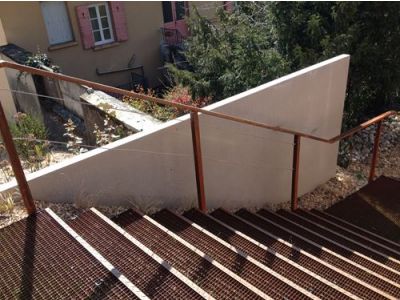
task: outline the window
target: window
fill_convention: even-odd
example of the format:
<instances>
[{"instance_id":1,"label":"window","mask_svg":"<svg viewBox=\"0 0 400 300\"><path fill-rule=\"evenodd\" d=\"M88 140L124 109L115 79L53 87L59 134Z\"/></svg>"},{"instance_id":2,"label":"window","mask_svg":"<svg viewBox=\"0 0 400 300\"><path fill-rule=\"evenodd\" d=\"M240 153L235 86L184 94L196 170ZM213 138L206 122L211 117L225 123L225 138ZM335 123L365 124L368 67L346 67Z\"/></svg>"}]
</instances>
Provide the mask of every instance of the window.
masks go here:
<instances>
[{"instance_id":1,"label":"window","mask_svg":"<svg viewBox=\"0 0 400 300\"><path fill-rule=\"evenodd\" d=\"M176 3L175 1L176 13L176 20L183 20L185 18L186 12L185 2L183 1L177 1Z\"/></svg>"},{"instance_id":2,"label":"window","mask_svg":"<svg viewBox=\"0 0 400 300\"><path fill-rule=\"evenodd\" d=\"M116 41L121 42L128 40L128 29L124 6L123 2L117 1L113 1L109 2L105 2L94 5L80 5L75 7L82 44L84 49L91 49L97 46Z\"/></svg>"},{"instance_id":3,"label":"window","mask_svg":"<svg viewBox=\"0 0 400 300\"><path fill-rule=\"evenodd\" d=\"M114 39L111 21L108 5L105 3L100 4L92 5L88 7L90 19L94 41L96 46L112 42L114 41Z\"/></svg>"},{"instance_id":4,"label":"window","mask_svg":"<svg viewBox=\"0 0 400 300\"><path fill-rule=\"evenodd\" d=\"M162 1L163 16L164 22L164 23L168 23L173 21L172 5L171 1Z\"/></svg>"},{"instance_id":5,"label":"window","mask_svg":"<svg viewBox=\"0 0 400 300\"><path fill-rule=\"evenodd\" d=\"M66 6L64 2L57 2L41 2L41 8L49 40L50 45L55 45L73 41L73 36L70 22Z\"/></svg>"},{"instance_id":6,"label":"window","mask_svg":"<svg viewBox=\"0 0 400 300\"><path fill-rule=\"evenodd\" d=\"M175 2L167 1L162 1L162 7L163 13L164 23L169 23L175 21L183 20L187 14L187 6L185 2L186 1L173 1Z\"/></svg>"}]
</instances>

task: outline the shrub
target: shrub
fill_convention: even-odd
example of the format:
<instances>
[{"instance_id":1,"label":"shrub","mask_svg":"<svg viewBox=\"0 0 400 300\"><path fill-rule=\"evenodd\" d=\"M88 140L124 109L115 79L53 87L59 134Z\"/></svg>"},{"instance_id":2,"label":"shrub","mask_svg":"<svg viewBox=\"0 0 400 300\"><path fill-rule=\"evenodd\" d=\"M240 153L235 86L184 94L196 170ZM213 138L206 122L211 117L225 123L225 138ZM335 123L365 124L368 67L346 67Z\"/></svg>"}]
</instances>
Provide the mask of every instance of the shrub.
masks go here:
<instances>
[{"instance_id":1,"label":"shrub","mask_svg":"<svg viewBox=\"0 0 400 300\"><path fill-rule=\"evenodd\" d=\"M177 103L188 105L190 105L192 101L192 97L189 93L188 88L186 88L181 85L178 85L174 86L168 90L166 92L164 95L164 99L172 102Z\"/></svg>"},{"instance_id":2,"label":"shrub","mask_svg":"<svg viewBox=\"0 0 400 300\"><path fill-rule=\"evenodd\" d=\"M193 99L188 87L185 87L179 84L175 86L166 91L164 95L164 99L172 102L175 103L183 104L198 107L202 107L206 105L211 102L211 98L209 97L200 97L194 100Z\"/></svg>"},{"instance_id":3,"label":"shrub","mask_svg":"<svg viewBox=\"0 0 400 300\"><path fill-rule=\"evenodd\" d=\"M53 64L46 53L41 53L39 49L38 52L29 56L25 63L28 67L29 66L36 68L42 68L43 66L51 69L56 73L60 72L60 67L56 65Z\"/></svg>"},{"instance_id":4,"label":"shrub","mask_svg":"<svg viewBox=\"0 0 400 300\"><path fill-rule=\"evenodd\" d=\"M125 97L122 100L128 103L135 108L148 114L162 121L168 121L188 112L182 111L172 106L167 105L163 105L149 101L137 98ZM204 97L193 100L189 88L181 85L176 85L169 89L164 93L163 98L168 101L175 103L183 104L191 106L200 107L207 105L210 101L211 97ZM146 91L142 88L138 90L140 93L155 97L154 91L150 90Z\"/></svg>"},{"instance_id":5,"label":"shrub","mask_svg":"<svg viewBox=\"0 0 400 300\"><path fill-rule=\"evenodd\" d=\"M95 129L94 132L96 139L96 145L99 146L103 146L115 141L127 135L122 125L114 125L109 115L106 115L106 117L104 120L104 128L102 131L100 128L97 124L94 125Z\"/></svg>"},{"instance_id":6,"label":"shrub","mask_svg":"<svg viewBox=\"0 0 400 300\"><path fill-rule=\"evenodd\" d=\"M6 151L4 145L0 145L0 168L4 182L9 182L14 176L14 174L10 164L9 163L7 159L3 159L7 156ZM0 183L4 183L2 182L0 182Z\"/></svg>"},{"instance_id":7,"label":"shrub","mask_svg":"<svg viewBox=\"0 0 400 300\"><path fill-rule=\"evenodd\" d=\"M70 119L68 119L67 123L63 124L66 131L67 132L63 134L69 139L66 146L68 151L72 153L77 154L82 153L87 151L87 149L81 147L82 142L82 138L77 135L75 131L76 127L75 123Z\"/></svg>"},{"instance_id":8,"label":"shrub","mask_svg":"<svg viewBox=\"0 0 400 300\"><path fill-rule=\"evenodd\" d=\"M124 96L123 101L127 103L133 107L162 121L167 121L175 118L179 115L179 111L175 108L171 106L165 106L160 104L145 100L137 98L129 97ZM141 87L138 91L139 93L154 97L156 96L154 91L150 89L146 91Z\"/></svg>"},{"instance_id":9,"label":"shrub","mask_svg":"<svg viewBox=\"0 0 400 300\"><path fill-rule=\"evenodd\" d=\"M15 204L14 205L13 193L9 192L5 193L1 193L0 196L0 215L9 215L13 212Z\"/></svg>"},{"instance_id":10,"label":"shrub","mask_svg":"<svg viewBox=\"0 0 400 300\"><path fill-rule=\"evenodd\" d=\"M27 162L31 167L39 165L45 160L49 152L49 144L45 141L47 138L47 131L43 123L37 118L33 116L23 113L18 113L14 116L15 120L15 124L12 124L10 127L11 132L15 140L14 141L17 151L21 159ZM37 141L37 139L41 141Z\"/></svg>"}]
</instances>

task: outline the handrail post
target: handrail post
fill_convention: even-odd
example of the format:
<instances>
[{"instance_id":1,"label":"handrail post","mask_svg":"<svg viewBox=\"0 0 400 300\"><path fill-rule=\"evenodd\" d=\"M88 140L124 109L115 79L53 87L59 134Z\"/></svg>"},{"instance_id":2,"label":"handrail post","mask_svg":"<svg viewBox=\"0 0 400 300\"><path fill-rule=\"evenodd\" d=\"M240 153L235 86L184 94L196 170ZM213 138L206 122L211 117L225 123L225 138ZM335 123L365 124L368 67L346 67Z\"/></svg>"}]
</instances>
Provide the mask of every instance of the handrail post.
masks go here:
<instances>
[{"instance_id":1,"label":"handrail post","mask_svg":"<svg viewBox=\"0 0 400 300\"><path fill-rule=\"evenodd\" d=\"M298 190L299 172L300 150L300 142L301 136L299 135L294 135L293 155L292 174L291 198L291 210L296 210L298 206Z\"/></svg>"},{"instance_id":2,"label":"handrail post","mask_svg":"<svg viewBox=\"0 0 400 300\"><path fill-rule=\"evenodd\" d=\"M8 154L10 162L18 184L21 196L28 214L33 214L36 210L32 195L28 184L20 161L18 155L16 148L13 141L12 137L2 105L0 101L0 132L3 139L4 144Z\"/></svg>"},{"instance_id":3,"label":"handrail post","mask_svg":"<svg viewBox=\"0 0 400 300\"><path fill-rule=\"evenodd\" d=\"M377 124L374 141L373 151L372 154L372 158L369 176L368 182L371 183L374 179L375 175L375 171L377 163L379 147L380 139L382 128L382 121L379 121Z\"/></svg>"},{"instance_id":4,"label":"handrail post","mask_svg":"<svg viewBox=\"0 0 400 300\"><path fill-rule=\"evenodd\" d=\"M198 201L199 209L204 212L206 212L206 205L204 185L204 179L202 159L200 136L199 120L198 113L191 111L190 114L191 130L192 134L192 138L194 157L195 168L196 178L197 189Z\"/></svg>"}]
</instances>

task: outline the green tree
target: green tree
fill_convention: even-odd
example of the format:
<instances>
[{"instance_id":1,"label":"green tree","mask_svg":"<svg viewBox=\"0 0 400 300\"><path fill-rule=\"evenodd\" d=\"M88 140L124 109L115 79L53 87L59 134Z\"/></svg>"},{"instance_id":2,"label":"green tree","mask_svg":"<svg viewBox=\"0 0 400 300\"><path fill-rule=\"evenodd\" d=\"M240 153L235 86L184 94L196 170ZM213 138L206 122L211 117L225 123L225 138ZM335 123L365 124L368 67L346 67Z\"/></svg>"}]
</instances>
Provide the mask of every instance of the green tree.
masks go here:
<instances>
[{"instance_id":1,"label":"green tree","mask_svg":"<svg viewBox=\"0 0 400 300\"><path fill-rule=\"evenodd\" d=\"M276 29L279 50L289 63L292 70L301 68L342 53L349 53L351 57L348 92L345 104L345 125L350 126L366 117L378 113L399 102L400 70L400 21L398 13L400 9L400 3L394 2L273 2L271 6L272 20Z\"/></svg>"},{"instance_id":2,"label":"green tree","mask_svg":"<svg viewBox=\"0 0 400 300\"><path fill-rule=\"evenodd\" d=\"M221 9L217 11L217 21L213 22L202 16L195 9L188 21L191 34L187 40L185 55L193 70L179 70L173 66L169 66L175 80L184 86L188 86L194 99L211 97L214 102L267 82L288 72L288 66L276 48L274 31L269 21L269 3L261 2L252 2L241 4L234 12L228 13Z\"/></svg>"}]
</instances>

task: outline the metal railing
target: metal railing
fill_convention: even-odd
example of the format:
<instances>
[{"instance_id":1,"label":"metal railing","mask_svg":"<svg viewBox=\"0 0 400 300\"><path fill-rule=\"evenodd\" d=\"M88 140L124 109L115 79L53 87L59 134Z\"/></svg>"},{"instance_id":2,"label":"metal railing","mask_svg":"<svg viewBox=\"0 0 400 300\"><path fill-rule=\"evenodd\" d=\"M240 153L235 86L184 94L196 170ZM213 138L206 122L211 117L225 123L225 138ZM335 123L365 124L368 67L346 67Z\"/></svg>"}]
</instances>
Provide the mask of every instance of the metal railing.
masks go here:
<instances>
[{"instance_id":1,"label":"metal railing","mask_svg":"<svg viewBox=\"0 0 400 300\"><path fill-rule=\"evenodd\" d=\"M298 203L298 191L300 160L300 153L301 139L305 138L325 143L332 144L341 140L349 137L360 131L377 123L369 177L369 183L374 179L378 155L380 137L381 133L383 120L398 113L395 111L388 111L377 116L365 122L350 130L329 139L324 138L300 132L247 119L207 110L192 106L168 101L163 99L142 94L74 77L58 73L55 73L6 61L0 61L0 68L8 68L37 75L45 76L53 79L57 79L86 86L109 93L113 93L149 101L164 105L172 106L182 111L189 111L192 136L197 191L199 208L205 212L207 208L206 203L202 157L201 148L201 139L199 121L199 113L239 123L271 130L277 132L289 134L294 136L291 196L291 207L293 210L297 209ZM0 102L0 131L3 137L6 149L10 157L11 164L27 210L29 214L35 212L35 207L31 193L28 185L10 133L3 109Z\"/></svg>"}]
</instances>

